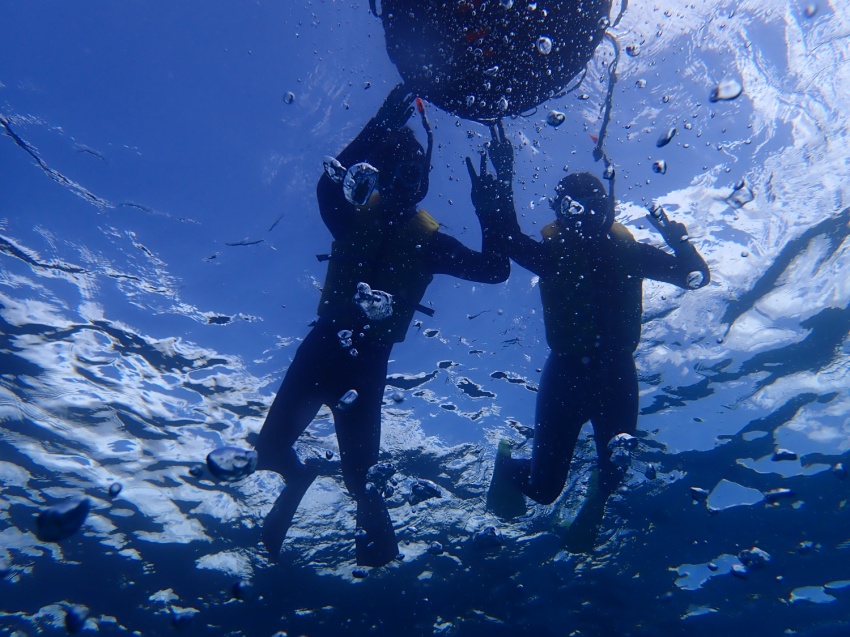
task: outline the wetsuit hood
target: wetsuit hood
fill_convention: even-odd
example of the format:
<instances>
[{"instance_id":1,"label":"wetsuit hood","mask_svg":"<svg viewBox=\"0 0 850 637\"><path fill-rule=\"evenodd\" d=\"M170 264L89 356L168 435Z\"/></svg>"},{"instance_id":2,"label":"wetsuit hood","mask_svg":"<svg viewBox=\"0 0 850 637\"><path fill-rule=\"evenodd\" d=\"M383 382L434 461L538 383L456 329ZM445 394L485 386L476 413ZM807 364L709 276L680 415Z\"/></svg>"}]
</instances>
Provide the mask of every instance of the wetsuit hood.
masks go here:
<instances>
[{"instance_id":1,"label":"wetsuit hood","mask_svg":"<svg viewBox=\"0 0 850 637\"><path fill-rule=\"evenodd\" d=\"M608 195L601 181L589 173L571 173L562 178L556 187L555 197L551 201L551 206L555 210L558 221L565 229L577 233L583 238L590 238L607 234L614 221L614 203Z\"/></svg>"},{"instance_id":2,"label":"wetsuit hood","mask_svg":"<svg viewBox=\"0 0 850 637\"><path fill-rule=\"evenodd\" d=\"M378 190L384 203L394 208L412 208L427 196L429 185L430 158L429 153L416 138L413 131L408 125L400 129L389 132L385 138L370 156L369 161L379 170Z\"/></svg>"}]
</instances>

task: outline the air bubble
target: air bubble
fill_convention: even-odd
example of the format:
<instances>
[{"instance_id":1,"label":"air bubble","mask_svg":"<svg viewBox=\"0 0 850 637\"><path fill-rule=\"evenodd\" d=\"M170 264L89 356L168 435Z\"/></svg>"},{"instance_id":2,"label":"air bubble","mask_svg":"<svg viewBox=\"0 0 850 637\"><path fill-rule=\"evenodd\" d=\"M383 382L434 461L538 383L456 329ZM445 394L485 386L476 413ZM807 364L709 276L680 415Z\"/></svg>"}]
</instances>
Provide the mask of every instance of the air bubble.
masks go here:
<instances>
[{"instance_id":1,"label":"air bubble","mask_svg":"<svg viewBox=\"0 0 850 637\"><path fill-rule=\"evenodd\" d=\"M743 89L742 85L735 79L724 79L714 88L709 97L709 102L726 101L734 100L742 93Z\"/></svg>"},{"instance_id":2,"label":"air bubble","mask_svg":"<svg viewBox=\"0 0 850 637\"><path fill-rule=\"evenodd\" d=\"M726 198L727 203L734 208L740 208L744 205L754 200L754 193L745 180L742 180L736 184L735 189L731 195Z\"/></svg>"},{"instance_id":3,"label":"air bubble","mask_svg":"<svg viewBox=\"0 0 850 637\"><path fill-rule=\"evenodd\" d=\"M547 116L547 124L553 127L557 127L564 123L566 116L565 114L561 112L556 110L551 110Z\"/></svg>"},{"instance_id":4,"label":"air bubble","mask_svg":"<svg viewBox=\"0 0 850 637\"><path fill-rule=\"evenodd\" d=\"M544 55L548 55L552 51L553 45L552 40L548 37L542 36L537 39L537 48L540 53Z\"/></svg>"},{"instance_id":5,"label":"air bubble","mask_svg":"<svg viewBox=\"0 0 850 637\"><path fill-rule=\"evenodd\" d=\"M677 129L674 127L669 129L664 133L660 136L655 145L659 148L668 145L675 135L676 135Z\"/></svg>"}]
</instances>

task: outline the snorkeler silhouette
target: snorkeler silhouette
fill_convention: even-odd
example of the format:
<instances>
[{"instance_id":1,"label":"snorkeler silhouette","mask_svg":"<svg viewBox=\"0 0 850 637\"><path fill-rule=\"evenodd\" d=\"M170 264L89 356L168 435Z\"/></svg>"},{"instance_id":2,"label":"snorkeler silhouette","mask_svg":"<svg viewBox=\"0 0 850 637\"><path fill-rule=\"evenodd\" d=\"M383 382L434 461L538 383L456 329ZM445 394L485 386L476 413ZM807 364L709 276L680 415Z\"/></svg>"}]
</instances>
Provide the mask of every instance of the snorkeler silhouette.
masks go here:
<instances>
[{"instance_id":1,"label":"snorkeler silhouette","mask_svg":"<svg viewBox=\"0 0 850 637\"><path fill-rule=\"evenodd\" d=\"M328 159L317 189L320 214L334 238L316 323L297 350L261 430L257 445L259 468L278 472L286 485L265 520L262 536L266 548L276 558L300 501L317 474L315 462L301 462L293 446L323 404L331 408L339 446L342 475L348 492L357 503L356 557L358 565L382 566L398 556L394 530L381 493L368 479L369 468L378 463L382 404L389 356L394 344L403 341L415 311L425 309L419 304L434 274L446 274L472 281L494 283L506 281L510 271L505 232L511 210L500 215L497 202L505 184L486 172L486 154L482 154L481 175L471 170L472 198L482 231L482 252L473 251L439 230L439 224L417 205L428 193L432 135L421 100L416 103L429 140L426 151L406 124L413 112L413 94L402 84L391 91L375 116L335 160ZM494 138L493 149L498 157L498 140Z\"/></svg>"},{"instance_id":2,"label":"snorkeler silhouette","mask_svg":"<svg viewBox=\"0 0 850 637\"><path fill-rule=\"evenodd\" d=\"M611 454L620 443L634 444L638 410L638 379L633 355L640 341L643 279L661 280L689 290L706 286L711 276L706 263L688 239L685 225L668 219L662 208L654 208L648 218L675 254L636 241L626 227L614 221L615 206L599 179L587 173L567 174L558 184L552 204L557 219L542 229L542 243L523 234L517 223L510 235L510 257L519 265L539 276L546 339L551 351L543 369L537 399L531 459L513 459L508 441L500 442L488 497L488 508L505 520L525 513L524 495L541 504L554 503L564 488L580 429L589 419L593 428L598 464L585 505L567 532L568 547L577 551L590 549L607 500L621 481L629 458L628 449L618 450L619 458Z\"/></svg>"}]
</instances>

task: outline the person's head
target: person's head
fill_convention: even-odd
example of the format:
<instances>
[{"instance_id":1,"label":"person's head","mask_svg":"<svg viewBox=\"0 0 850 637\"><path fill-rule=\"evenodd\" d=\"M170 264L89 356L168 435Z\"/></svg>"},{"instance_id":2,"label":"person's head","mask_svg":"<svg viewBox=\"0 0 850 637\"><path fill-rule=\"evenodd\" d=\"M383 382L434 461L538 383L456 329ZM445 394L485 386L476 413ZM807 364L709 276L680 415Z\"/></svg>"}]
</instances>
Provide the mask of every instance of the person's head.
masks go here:
<instances>
[{"instance_id":1,"label":"person's head","mask_svg":"<svg viewBox=\"0 0 850 637\"><path fill-rule=\"evenodd\" d=\"M390 132L370 157L371 163L379 170L378 191L384 203L393 207L404 208L418 204L427 194L429 183L430 160L424 148L416 138L413 131L408 125L400 129Z\"/></svg>"},{"instance_id":2,"label":"person's head","mask_svg":"<svg viewBox=\"0 0 850 637\"><path fill-rule=\"evenodd\" d=\"M590 173L571 173L562 178L556 187L555 195L550 201L559 221L565 229L573 231L585 238L602 235L608 232L614 220L614 203L608 195L601 181Z\"/></svg>"}]
</instances>

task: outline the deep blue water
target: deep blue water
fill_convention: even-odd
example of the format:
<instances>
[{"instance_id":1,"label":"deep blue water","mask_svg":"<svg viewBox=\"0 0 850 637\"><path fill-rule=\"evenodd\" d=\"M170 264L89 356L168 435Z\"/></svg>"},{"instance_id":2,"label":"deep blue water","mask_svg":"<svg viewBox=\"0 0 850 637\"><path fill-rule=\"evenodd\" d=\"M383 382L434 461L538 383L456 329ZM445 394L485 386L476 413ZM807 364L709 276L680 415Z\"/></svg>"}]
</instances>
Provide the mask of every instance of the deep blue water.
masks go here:
<instances>
[{"instance_id":1,"label":"deep blue water","mask_svg":"<svg viewBox=\"0 0 850 637\"><path fill-rule=\"evenodd\" d=\"M386 400L382 451L399 469L399 490L388 502L405 560L354 578L352 501L344 494L336 460L327 461L303 504L278 565L259 547L259 526L281 483L263 471L230 486L188 472L221 443L249 446L316 308L330 236L319 219L314 190L323 156L336 153L360 130L399 78L384 49L382 27L363 3L55 2L5 4L0 38L0 634L63 634L66 609L77 603L91 610L85 630L108 634L299 635L845 635L850 623L850 481L842 470L850 448L848 232L848 130L850 6L845 2L631 3L611 35L640 54L619 57L606 152L617 168L618 216L641 240L661 243L643 220L646 203L657 201L684 224L712 269L712 285L689 295L662 284L646 284L643 338L637 357L641 386L640 449L625 490L610 501L597 547L588 555L568 554L550 529L580 502L592 461L592 441L584 437L562 501L503 524L483 509L497 439L521 441L533 421L535 390L546 353L536 280L516 266L508 283L489 287L437 277L425 299L437 309L393 351L389 391L402 391L404 402ZM517 149L516 201L524 230L534 233L552 217L545 200L565 169L603 171L591 156L614 53L608 40L598 50L580 87L505 125ZM463 160L487 141L487 128L429 108L437 139L427 209L455 236L476 249L480 241ZM40 542L33 533L36 514L49 503L85 494L93 504L83 530L59 544ZM299 445L303 455L337 450L328 413L321 413ZM730 572L742 549L766 550L772 560L743 579ZM404 495L418 477L435 481L443 496L411 507ZM731 102L709 102L710 91L725 77L741 82L744 94ZM497 525L502 544L484 551L473 538L486 525ZM755 197L740 207L728 201L742 178ZM198 611L185 625L175 626L173 608ZM549 108L568 115L558 129L545 124ZM659 134L676 126L674 142L657 149ZM232 586L241 580L253 586L236 600ZM657 479L643 477L648 462L658 467ZM668 162L663 176L651 169L659 158ZM124 489L112 499L106 490L117 481ZM443 555L428 553L432 541L443 544Z\"/></svg>"}]
</instances>

